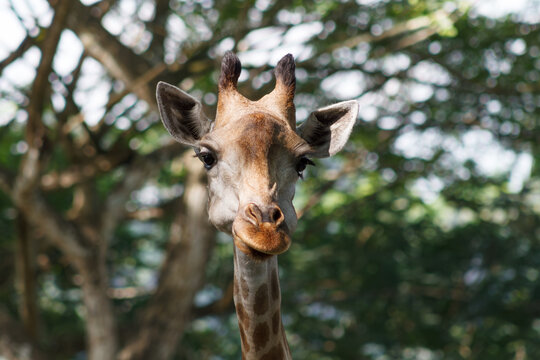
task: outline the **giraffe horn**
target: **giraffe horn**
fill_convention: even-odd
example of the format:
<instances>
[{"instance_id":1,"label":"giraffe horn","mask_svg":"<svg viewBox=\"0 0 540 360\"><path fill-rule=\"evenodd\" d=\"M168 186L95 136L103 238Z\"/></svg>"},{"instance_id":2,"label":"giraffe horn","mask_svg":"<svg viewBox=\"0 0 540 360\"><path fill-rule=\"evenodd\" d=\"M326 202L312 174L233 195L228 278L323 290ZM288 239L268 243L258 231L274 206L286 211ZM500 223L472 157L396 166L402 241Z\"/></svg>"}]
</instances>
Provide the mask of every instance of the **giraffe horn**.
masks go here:
<instances>
[{"instance_id":1,"label":"giraffe horn","mask_svg":"<svg viewBox=\"0 0 540 360\"><path fill-rule=\"evenodd\" d=\"M224 56L222 60L221 67L221 72L219 80L219 91L225 91L233 89L236 90L237 86L238 79L241 71L241 63L238 57L231 51L227 51Z\"/></svg>"},{"instance_id":2,"label":"giraffe horn","mask_svg":"<svg viewBox=\"0 0 540 360\"><path fill-rule=\"evenodd\" d=\"M221 71L218 83L218 97L215 127L220 126L228 122L230 117L226 115L232 109L234 109L237 104L243 102L245 99L237 90L238 79L241 71L241 63L238 57L230 51L227 51L222 60L221 67Z\"/></svg>"},{"instance_id":3,"label":"giraffe horn","mask_svg":"<svg viewBox=\"0 0 540 360\"><path fill-rule=\"evenodd\" d=\"M296 85L295 68L295 62L293 57L291 54L287 54L279 61L274 70L276 80L276 84L274 89L270 95L271 100L281 112L293 129L294 129L296 125L295 114L294 97Z\"/></svg>"},{"instance_id":4,"label":"giraffe horn","mask_svg":"<svg viewBox=\"0 0 540 360\"><path fill-rule=\"evenodd\" d=\"M295 67L295 62L293 57L291 54L287 54L279 61L274 71L276 79L276 86L274 91L278 91L282 97L283 95L286 101L291 102L293 101L296 86Z\"/></svg>"}]
</instances>

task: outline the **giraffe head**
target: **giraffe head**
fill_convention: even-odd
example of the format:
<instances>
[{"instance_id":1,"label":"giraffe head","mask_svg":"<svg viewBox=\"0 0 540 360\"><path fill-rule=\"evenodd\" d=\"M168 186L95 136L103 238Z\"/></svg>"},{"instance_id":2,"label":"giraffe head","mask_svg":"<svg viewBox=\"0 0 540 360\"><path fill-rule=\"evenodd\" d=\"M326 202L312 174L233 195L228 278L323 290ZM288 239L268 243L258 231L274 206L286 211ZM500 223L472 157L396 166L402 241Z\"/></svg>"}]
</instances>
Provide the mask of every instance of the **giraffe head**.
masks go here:
<instances>
[{"instance_id":1,"label":"giraffe head","mask_svg":"<svg viewBox=\"0 0 540 360\"><path fill-rule=\"evenodd\" d=\"M218 229L232 235L236 246L241 251L255 258L264 258L282 253L290 247L290 235L296 227L297 217L292 202L295 192L295 183L301 177L306 166L312 164L310 157L328 157L340 151L348 139L357 116L358 106L356 101L347 101L315 110L302 125L296 128L295 111L293 99L295 88L295 66L293 58L290 54L281 59L274 70L276 81L274 90L257 101L248 100L236 90L241 68L240 60L229 51L222 61L216 118L213 122L206 118L199 101L174 86L161 82L157 85L157 100L162 120L170 135L181 143L192 147L208 173L209 203L209 219Z\"/></svg>"}]
</instances>

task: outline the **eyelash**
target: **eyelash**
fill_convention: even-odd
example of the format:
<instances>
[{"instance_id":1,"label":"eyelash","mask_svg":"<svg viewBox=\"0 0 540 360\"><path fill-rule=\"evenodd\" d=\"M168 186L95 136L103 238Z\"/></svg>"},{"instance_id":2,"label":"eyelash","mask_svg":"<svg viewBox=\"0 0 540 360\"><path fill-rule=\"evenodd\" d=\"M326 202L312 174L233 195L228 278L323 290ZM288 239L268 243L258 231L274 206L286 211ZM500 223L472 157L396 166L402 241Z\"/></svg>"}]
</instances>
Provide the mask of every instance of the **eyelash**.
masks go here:
<instances>
[{"instance_id":1,"label":"eyelash","mask_svg":"<svg viewBox=\"0 0 540 360\"><path fill-rule=\"evenodd\" d=\"M196 155L203 164L206 170L209 170L216 164L217 160L215 156L212 152L207 150L202 150L204 151L196 151Z\"/></svg>"},{"instance_id":2,"label":"eyelash","mask_svg":"<svg viewBox=\"0 0 540 360\"><path fill-rule=\"evenodd\" d=\"M310 165L315 166L315 163L305 156L301 156L303 157L300 157L296 165L296 167L295 169L300 179L303 179L303 172L309 164Z\"/></svg>"},{"instance_id":3,"label":"eyelash","mask_svg":"<svg viewBox=\"0 0 540 360\"><path fill-rule=\"evenodd\" d=\"M202 151L196 153L196 155L203 164L206 170L210 170L215 164L217 160L216 161L215 155L211 152L206 150ZM303 172L307 167L308 165L315 166L314 162L305 156L301 156L296 165L295 169L299 177L299 178L303 179Z\"/></svg>"}]
</instances>

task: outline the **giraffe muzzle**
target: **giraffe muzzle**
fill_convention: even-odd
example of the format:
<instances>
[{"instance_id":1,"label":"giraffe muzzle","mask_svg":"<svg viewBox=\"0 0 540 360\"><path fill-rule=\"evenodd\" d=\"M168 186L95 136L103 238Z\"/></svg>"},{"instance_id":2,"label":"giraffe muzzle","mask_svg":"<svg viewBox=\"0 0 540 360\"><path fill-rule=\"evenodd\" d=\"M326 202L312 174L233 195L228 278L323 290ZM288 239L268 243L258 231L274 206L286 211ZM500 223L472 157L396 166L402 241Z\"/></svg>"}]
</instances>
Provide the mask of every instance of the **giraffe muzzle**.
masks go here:
<instances>
[{"instance_id":1,"label":"giraffe muzzle","mask_svg":"<svg viewBox=\"0 0 540 360\"><path fill-rule=\"evenodd\" d=\"M273 203L265 206L259 206L253 203L249 203L240 210L233 223L232 230L234 240L238 249L249 255L255 255L255 252L262 253L268 255L277 255L283 253L289 248L291 241L288 228L285 222L285 218L283 213L278 205Z\"/></svg>"}]
</instances>

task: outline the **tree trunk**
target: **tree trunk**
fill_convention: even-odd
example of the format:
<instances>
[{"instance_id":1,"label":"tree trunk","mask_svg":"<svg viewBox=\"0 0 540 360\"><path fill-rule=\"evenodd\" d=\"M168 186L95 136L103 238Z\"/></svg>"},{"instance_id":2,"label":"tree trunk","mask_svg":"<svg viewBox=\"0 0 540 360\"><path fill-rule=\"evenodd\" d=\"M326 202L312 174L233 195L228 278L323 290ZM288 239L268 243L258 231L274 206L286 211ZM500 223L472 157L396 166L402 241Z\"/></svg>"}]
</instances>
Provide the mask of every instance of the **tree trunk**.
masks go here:
<instances>
[{"instance_id":1,"label":"tree trunk","mask_svg":"<svg viewBox=\"0 0 540 360\"><path fill-rule=\"evenodd\" d=\"M116 325L112 302L107 294L108 286L108 278L104 258L94 253L81 268L81 274L83 278L82 289L86 315L86 334L88 346L88 360L111 360L115 359L118 346Z\"/></svg>"},{"instance_id":2,"label":"tree trunk","mask_svg":"<svg viewBox=\"0 0 540 360\"><path fill-rule=\"evenodd\" d=\"M190 155L184 156L183 162L190 169L183 199L183 210L171 227L171 232L166 257L163 264L157 290L149 305L142 315L140 330L120 354L119 358L123 360L147 359L160 360L170 359L174 354L179 341L189 321L194 297L203 284L206 264L212 247L216 231L209 223L206 211L207 195L204 172L200 163Z\"/></svg>"},{"instance_id":3,"label":"tree trunk","mask_svg":"<svg viewBox=\"0 0 540 360\"><path fill-rule=\"evenodd\" d=\"M23 214L19 212L16 219L17 231L16 260L16 286L19 297L19 311L24 327L25 331L31 339L35 340L37 335L37 305L35 259L35 242L29 233L29 225L26 221Z\"/></svg>"},{"instance_id":4,"label":"tree trunk","mask_svg":"<svg viewBox=\"0 0 540 360\"><path fill-rule=\"evenodd\" d=\"M15 360L45 360L46 358L44 354L39 350L33 340L29 338L18 322L10 317L7 311L0 307L0 359Z\"/></svg>"}]
</instances>

